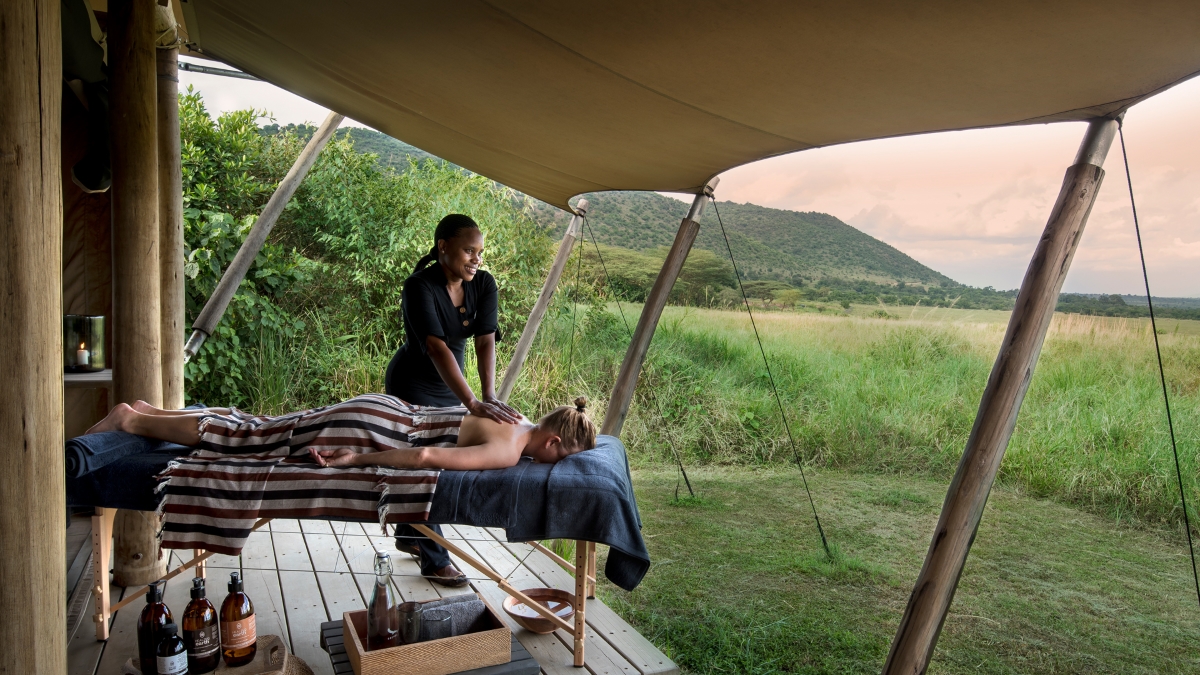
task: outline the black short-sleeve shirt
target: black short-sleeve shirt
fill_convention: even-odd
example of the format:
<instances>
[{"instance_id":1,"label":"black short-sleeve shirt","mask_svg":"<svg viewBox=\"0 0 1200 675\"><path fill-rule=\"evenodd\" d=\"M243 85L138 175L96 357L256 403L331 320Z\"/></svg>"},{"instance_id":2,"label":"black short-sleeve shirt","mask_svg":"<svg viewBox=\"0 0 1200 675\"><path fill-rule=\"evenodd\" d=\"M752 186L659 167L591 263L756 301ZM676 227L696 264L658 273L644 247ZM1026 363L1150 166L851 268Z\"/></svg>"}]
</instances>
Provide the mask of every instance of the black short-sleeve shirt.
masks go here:
<instances>
[{"instance_id":1,"label":"black short-sleeve shirt","mask_svg":"<svg viewBox=\"0 0 1200 675\"><path fill-rule=\"evenodd\" d=\"M389 363L385 379L386 393L416 405L452 406L462 404L442 379L425 349L426 339L430 335L442 338L454 355L460 369L465 372L465 347L467 339L494 333L499 342L498 317L498 294L495 279L486 271L480 270L470 282L463 281L463 305L454 307L447 290L445 276L440 265L435 263L406 279L402 294L401 316L406 340Z\"/></svg>"}]
</instances>

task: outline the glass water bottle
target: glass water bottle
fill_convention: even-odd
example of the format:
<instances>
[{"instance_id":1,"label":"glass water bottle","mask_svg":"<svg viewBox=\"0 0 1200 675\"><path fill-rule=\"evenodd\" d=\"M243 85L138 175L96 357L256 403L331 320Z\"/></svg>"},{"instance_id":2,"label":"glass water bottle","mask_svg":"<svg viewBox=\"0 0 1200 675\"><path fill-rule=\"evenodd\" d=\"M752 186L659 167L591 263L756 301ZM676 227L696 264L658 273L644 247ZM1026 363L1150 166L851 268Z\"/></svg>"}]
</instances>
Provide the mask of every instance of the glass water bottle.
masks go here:
<instances>
[{"instance_id":1,"label":"glass water bottle","mask_svg":"<svg viewBox=\"0 0 1200 675\"><path fill-rule=\"evenodd\" d=\"M399 616L398 605L391 583L392 568L390 558L387 552L377 552L374 565L376 577L374 588L368 605L367 622L367 651L396 646L399 627Z\"/></svg>"}]
</instances>

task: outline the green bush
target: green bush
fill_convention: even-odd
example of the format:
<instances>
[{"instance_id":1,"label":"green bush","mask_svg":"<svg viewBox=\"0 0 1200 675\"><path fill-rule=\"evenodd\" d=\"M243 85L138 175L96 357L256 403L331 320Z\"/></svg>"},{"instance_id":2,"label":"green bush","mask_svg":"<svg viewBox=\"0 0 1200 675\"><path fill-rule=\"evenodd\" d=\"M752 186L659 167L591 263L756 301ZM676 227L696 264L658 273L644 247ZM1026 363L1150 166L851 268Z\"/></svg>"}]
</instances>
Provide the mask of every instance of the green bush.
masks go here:
<instances>
[{"instance_id":1,"label":"green bush","mask_svg":"<svg viewBox=\"0 0 1200 675\"><path fill-rule=\"evenodd\" d=\"M367 391L380 391L386 363L403 338L399 314L402 285L418 258L429 250L436 221L449 212L467 213L479 222L487 238L483 265L495 275L499 284L502 349L515 340L541 284L552 250L548 238L527 216L523 199L508 189L445 163L428 161L410 165L403 173L381 166L376 155L357 153L349 136L330 141L284 211L214 334L187 368L188 400L265 409L318 406ZM295 130L265 135L256 122L265 114L250 110L228 113L213 121L198 93L190 90L179 98L183 147L189 320L198 314L269 197L306 142Z\"/></svg>"}]
</instances>

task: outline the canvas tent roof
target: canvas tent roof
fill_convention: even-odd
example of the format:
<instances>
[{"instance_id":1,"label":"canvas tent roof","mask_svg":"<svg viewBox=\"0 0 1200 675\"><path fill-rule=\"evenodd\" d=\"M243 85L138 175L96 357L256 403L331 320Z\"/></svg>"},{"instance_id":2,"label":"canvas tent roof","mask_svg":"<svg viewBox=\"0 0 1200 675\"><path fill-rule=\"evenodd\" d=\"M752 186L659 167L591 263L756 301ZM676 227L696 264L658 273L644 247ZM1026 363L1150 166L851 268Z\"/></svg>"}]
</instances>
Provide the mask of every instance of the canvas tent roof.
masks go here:
<instances>
[{"instance_id":1,"label":"canvas tent roof","mask_svg":"<svg viewBox=\"0 0 1200 675\"><path fill-rule=\"evenodd\" d=\"M716 173L757 159L819 146L933 131L1090 118L1112 113L1200 72L1200 3L1193 0L1090 0L965 2L929 0L902 3L774 0L754 3L668 0L538 1L254 0L182 0L187 38L208 54L448 160L560 207L581 192L621 189L695 191Z\"/></svg>"}]
</instances>

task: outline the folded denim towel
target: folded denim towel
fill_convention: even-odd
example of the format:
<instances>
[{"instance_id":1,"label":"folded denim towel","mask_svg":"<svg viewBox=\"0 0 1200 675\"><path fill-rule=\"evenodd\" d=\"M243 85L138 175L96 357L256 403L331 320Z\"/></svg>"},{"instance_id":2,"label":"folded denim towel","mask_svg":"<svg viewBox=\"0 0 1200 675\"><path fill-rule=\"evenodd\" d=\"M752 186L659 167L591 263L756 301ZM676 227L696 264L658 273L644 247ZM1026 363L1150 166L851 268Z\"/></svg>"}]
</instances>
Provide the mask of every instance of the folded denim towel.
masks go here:
<instances>
[{"instance_id":1,"label":"folded denim towel","mask_svg":"<svg viewBox=\"0 0 1200 675\"><path fill-rule=\"evenodd\" d=\"M67 441L65 449L65 462L66 475L73 478L79 478L127 456L145 453L165 444L161 441L117 431L110 431L80 436Z\"/></svg>"},{"instance_id":2,"label":"folded denim towel","mask_svg":"<svg viewBox=\"0 0 1200 675\"><path fill-rule=\"evenodd\" d=\"M433 609L443 609L451 613L453 625L453 635L460 635L487 629L491 627L481 620L486 612L486 608L483 602L472 592L423 603L422 611Z\"/></svg>"}]
</instances>

